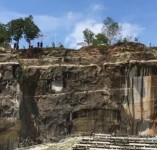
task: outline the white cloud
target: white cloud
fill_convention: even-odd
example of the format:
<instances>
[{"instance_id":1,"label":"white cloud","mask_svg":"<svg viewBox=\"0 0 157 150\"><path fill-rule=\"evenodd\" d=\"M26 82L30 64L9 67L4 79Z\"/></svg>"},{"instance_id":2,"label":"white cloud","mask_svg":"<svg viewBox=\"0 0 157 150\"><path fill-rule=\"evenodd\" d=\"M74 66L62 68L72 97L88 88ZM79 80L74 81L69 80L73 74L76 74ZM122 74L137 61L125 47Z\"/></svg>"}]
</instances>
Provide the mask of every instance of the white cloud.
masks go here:
<instances>
[{"instance_id":1,"label":"white cloud","mask_svg":"<svg viewBox=\"0 0 157 150\"><path fill-rule=\"evenodd\" d=\"M92 11L97 12L95 11L100 11L104 10L104 7L103 6L99 4L96 4L91 7Z\"/></svg>"},{"instance_id":2,"label":"white cloud","mask_svg":"<svg viewBox=\"0 0 157 150\"><path fill-rule=\"evenodd\" d=\"M53 31L62 27L62 28L66 28L68 25L68 27L72 25L75 21L82 17L82 14L80 13L71 12L67 12L65 15L60 17L61 16L45 15L33 15L33 17L35 22L43 32L48 32L53 30ZM22 17L25 17L31 14L26 14L10 11L0 7L0 22L5 23L9 22L10 20Z\"/></svg>"},{"instance_id":3,"label":"white cloud","mask_svg":"<svg viewBox=\"0 0 157 150\"><path fill-rule=\"evenodd\" d=\"M65 35L64 31L65 32L70 29L72 29L75 24L82 16L82 14L73 12L67 12L64 16L60 17L54 16L42 15L38 15L34 16L35 23L37 24L46 37L44 39L45 41L49 41L49 43L54 42L56 42L56 44L60 42L59 36L61 35L58 35L62 33L63 38Z\"/></svg>"},{"instance_id":4,"label":"white cloud","mask_svg":"<svg viewBox=\"0 0 157 150\"><path fill-rule=\"evenodd\" d=\"M45 34L46 35L45 40L53 41L54 39L54 35L56 31L57 34L57 31L60 32L64 31L70 28L72 28L73 25L74 27L75 22L76 22L83 16L82 13L68 12L65 15L60 17L61 16L45 15L33 15L34 20L37 25L38 25L41 30L41 32ZM0 22L5 23L6 23L14 19L22 17L22 18L27 16L31 14L26 14L10 11L9 11L5 9L0 7Z\"/></svg>"},{"instance_id":5,"label":"white cloud","mask_svg":"<svg viewBox=\"0 0 157 150\"><path fill-rule=\"evenodd\" d=\"M65 44L69 46L71 48L75 48L77 49L81 46L77 46L77 42L78 43L85 41L83 39L83 30L84 32L85 28L88 28L96 34L101 32L102 24L103 23L100 23L95 20L85 20L80 22L75 25L74 29L71 34L67 36L65 40Z\"/></svg>"},{"instance_id":6,"label":"white cloud","mask_svg":"<svg viewBox=\"0 0 157 150\"><path fill-rule=\"evenodd\" d=\"M36 15L35 14L34 19L36 23L40 28L43 32L49 32L54 31L59 29L63 29L63 28L65 29L71 27L74 23L74 22L80 18L81 18L81 14L73 12L67 12L64 16L60 17L56 16L42 15Z\"/></svg>"},{"instance_id":7,"label":"white cloud","mask_svg":"<svg viewBox=\"0 0 157 150\"><path fill-rule=\"evenodd\" d=\"M65 44L69 46L70 48L74 48L76 49L80 48L80 46L76 46L78 45L76 44L84 41L83 36L83 30L86 28L88 28L94 32L95 34L100 33L103 25L102 23L98 22L95 20L85 20L80 22L75 25L74 29L71 34L67 36L65 40ZM121 38L129 37L133 38L131 40L135 38L136 37L138 37L140 33L144 30L144 28L136 24L124 23L120 23L120 24L122 27L121 34Z\"/></svg>"},{"instance_id":8,"label":"white cloud","mask_svg":"<svg viewBox=\"0 0 157 150\"><path fill-rule=\"evenodd\" d=\"M139 35L144 29L145 28L141 26L136 24L125 23L121 23L122 29L121 34L121 38L129 37L133 37L131 38L133 39L139 36Z\"/></svg>"},{"instance_id":9,"label":"white cloud","mask_svg":"<svg viewBox=\"0 0 157 150\"><path fill-rule=\"evenodd\" d=\"M82 13L70 12L68 12L65 16L64 18L68 19L68 21L75 21L81 18L83 15Z\"/></svg>"}]
</instances>

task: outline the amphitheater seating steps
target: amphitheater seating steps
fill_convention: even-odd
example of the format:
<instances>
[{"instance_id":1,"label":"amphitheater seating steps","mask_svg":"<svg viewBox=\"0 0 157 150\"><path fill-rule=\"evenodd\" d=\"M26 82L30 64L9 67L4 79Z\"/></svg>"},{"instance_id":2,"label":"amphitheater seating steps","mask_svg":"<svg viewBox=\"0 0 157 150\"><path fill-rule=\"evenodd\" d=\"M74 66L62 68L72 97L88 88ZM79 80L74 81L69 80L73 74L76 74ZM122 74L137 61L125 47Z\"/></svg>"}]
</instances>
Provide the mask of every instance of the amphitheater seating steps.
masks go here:
<instances>
[{"instance_id":1,"label":"amphitheater seating steps","mask_svg":"<svg viewBox=\"0 0 157 150\"><path fill-rule=\"evenodd\" d=\"M96 134L92 136L86 136L81 139L81 141L73 146L73 150L111 150L109 149L116 150L157 150L157 137L142 137L124 136L112 136L108 134Z\"/></svg>"}]
</instances>

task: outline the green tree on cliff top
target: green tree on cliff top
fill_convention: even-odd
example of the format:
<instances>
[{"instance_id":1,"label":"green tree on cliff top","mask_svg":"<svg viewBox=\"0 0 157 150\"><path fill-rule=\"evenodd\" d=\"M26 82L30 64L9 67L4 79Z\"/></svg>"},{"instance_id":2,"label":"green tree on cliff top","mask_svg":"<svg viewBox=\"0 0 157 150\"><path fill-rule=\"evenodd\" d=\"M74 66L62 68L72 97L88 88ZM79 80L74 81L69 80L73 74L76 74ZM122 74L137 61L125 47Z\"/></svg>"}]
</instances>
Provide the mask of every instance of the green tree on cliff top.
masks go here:
<instances>
[{"instance_id":1,"label":"green tree on cliff top","mask_svg":"<svg viewBox=\"0 0 157 150\"><path fill-rule=\"evenodd\" d=\"M0 23L0 45L4 45L2 46L8 45L8 44L11 40L10 33L8 27L4 24Z\"/></svg>"},{"instance_id":2,"label":"green tree on cliff top","mask_svg":"<svg viewBox=\"0 0 157 150\"><path fill-rule=\"evenodd\" d=\"M26 17L24 20L24 37L31 47L31 41L38 37L39 35L40 30L36 24L35 24L33 20L33 16L29 15L31 16Z\"/></svg>"},{"instance_id":3,"label":"green tree on cliff top","mask_svg":"<svg viewBox=\"0 0 157 150\"><path fill-rule=\"evenodd\" d=\"M95 34L95 38L93 44L97 46L100 45L107 45L108 43L108 39L104 34L100 33L99 32L96 36Z\"/></svg>"},{"instance_id":4,"label":"green tree on cliff top","mask_svg":"<svg viewBox=\"0 0 157 150\"><path fill-rule=\"evenodd\" d=\"M93 44L94 39L94 35L95 35L90 29L86 28L83 32L84 40L88 45Z\"/></svg>"},{"instance_id":5,"label":"green tree on cliff top","mask_svg":"<svg viewBox=\"0 0 157 150\"><path fill-rule=\"evenodd\" d=\"M114 21L112 18L108 17L104 20L103 25L102 32L109 40L109 44L110 44L114 42L117 40L119 33L120 35L121 27L118 23L119 22Z\"/></svg>"},{"instance_id":6,"label":"green tree on cliff top","mask_svg":"<svg viewBox=\"0 0 157 150\"><path fill-rule=\"evenodd\" d=\"M24 22L23 18L18 18L20 19L15 19L10 21L8 24L9 29L11 34L12 39L16 41L17 43L18 44L19 44L19 40L23 37L23 34Z\"/></svg>"}]
</instances>

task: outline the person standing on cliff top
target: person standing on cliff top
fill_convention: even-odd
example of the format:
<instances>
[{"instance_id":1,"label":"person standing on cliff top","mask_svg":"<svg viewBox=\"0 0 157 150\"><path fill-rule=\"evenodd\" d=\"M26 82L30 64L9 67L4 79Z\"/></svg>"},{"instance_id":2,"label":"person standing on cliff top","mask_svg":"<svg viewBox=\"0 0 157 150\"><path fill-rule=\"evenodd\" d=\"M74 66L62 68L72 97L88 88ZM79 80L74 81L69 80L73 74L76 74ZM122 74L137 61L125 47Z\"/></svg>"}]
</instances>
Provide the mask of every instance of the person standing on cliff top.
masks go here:
<instances>
[{"instance_id":1,"label":"person standing on cliff top","mask_svg":"<svg viewBox=\"0 0 157 150\"><path fill-rule=\"evenodd\" d=\"M43 42L41 40L40 47L41 49L43 46Z\"/></svg>"},{"instance_id":2,"label":"person standing on cliff top","mask_svg":"<svg viewBox=\"0 0 157 150\"><path fill-rule=\"evenodd\" d=\"M40 44L41 43L37 42L37 46L39 49Z\"/></svg>"}]
</instances>

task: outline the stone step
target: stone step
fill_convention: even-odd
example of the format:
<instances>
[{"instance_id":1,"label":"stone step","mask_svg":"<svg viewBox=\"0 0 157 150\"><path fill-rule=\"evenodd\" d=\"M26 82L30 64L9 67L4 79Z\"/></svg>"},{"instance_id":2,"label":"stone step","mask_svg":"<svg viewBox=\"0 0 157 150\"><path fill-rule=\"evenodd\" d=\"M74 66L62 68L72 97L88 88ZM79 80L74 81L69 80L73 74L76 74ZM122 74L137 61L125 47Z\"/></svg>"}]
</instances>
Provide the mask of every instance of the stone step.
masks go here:
<instances>
[{"instance_id":1,"label":"stone step","mask_svg":"<svg viewBox=\"0 0 157 150\"><path fill-rule=\"evenodd\" d=\"M108 148L106 149L106 148L89 148L88 150L110 150ZM140 150L157 150L156 148L141 148ZM126 147L126 148L124 148L123 150L135 150L135 148L131 148L129 149ZM111 148L112 150L122 150L121 148L120 149L117 149L117 148ZM81 150L81 149L80 149ZM137 150L137 149L136 150ZM138 150L139 150L139 149Z\"/></svg>"},{"instance_id":2,"label":"stone step","mask_svg":"<svg viewBox=\"0 0 157 150\"><path fill-rule=\"evenodd\" d=\"M111 142L117 142L130 143L135 143L148 144L157 144L157 141L151 140L144 140L146 141L143 140L139 141L126 139L122 140L116 139L108 139L104 138L100 138L98 139L93 139L93 141L98 141ZM85 140L84 139L84 141L85 141Z\"/></svg>"},{"instance_id":3,"label":"stone step","mask_svg":"<svg viewBox=\"0 0 157 150\"><path fill-rule=\"evenodd\" d=\"M83 137L81 141L77 144L73 146L73 150L95 150L108 149L127 150L132 150L136 149L141 150L157 150L157 139L156 137L152 138L148 137L149 138L135 137L114 137L109 135L98 134L88 137Z\"/></svg>"}]
</instances>

